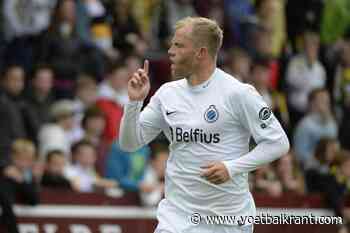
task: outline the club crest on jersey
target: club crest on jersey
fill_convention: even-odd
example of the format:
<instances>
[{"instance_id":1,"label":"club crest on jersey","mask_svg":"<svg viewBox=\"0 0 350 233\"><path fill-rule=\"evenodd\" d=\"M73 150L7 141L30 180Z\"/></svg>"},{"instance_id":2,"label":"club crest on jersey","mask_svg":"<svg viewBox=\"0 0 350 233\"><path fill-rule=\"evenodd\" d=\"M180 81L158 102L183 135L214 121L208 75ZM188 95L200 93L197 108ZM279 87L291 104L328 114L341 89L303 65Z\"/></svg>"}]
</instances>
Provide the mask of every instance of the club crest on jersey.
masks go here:
<instances>
[{"instance_id":1,"label":"club crest on jersey","mask_svg":"<svg viewBox=\"0 0 350 233\"><path fill-rule=\"evenodd\" d=\"M219 113L215 106L216 105L210 105L208 109L205 111L204 116L205 120L209 123L213 123L213 122L217 121L217 120L219 117Z\"/></svg>"},{"instance_id":2,"label":"club crest on jersey","mask_svg":"<svg viewBox=\"0 0 350 233\"><path fill-rule=\"evenodd\" d=\"M259 119L264 121L270 118L270 117L272 113L271 109L267 107L263 107L259 112Z\"/></svg>"}]
</instances>

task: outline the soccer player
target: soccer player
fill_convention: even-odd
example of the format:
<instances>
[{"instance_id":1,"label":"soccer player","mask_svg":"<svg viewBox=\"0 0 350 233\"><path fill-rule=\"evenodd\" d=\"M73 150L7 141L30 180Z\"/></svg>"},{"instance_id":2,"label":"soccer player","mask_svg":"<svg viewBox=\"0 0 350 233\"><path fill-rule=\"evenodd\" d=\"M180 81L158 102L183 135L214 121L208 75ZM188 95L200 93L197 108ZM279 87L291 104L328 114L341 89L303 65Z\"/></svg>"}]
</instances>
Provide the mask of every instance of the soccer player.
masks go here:
<instances>
[{"instance_id":1,"label":"soccer player","mask_svg":"<svg viewBox=\"0 0 350 233\"><path fill-rule=\"evenodd\" d=\"M280 124L262 98L252 86L243 83L216 67L217 54L222 44L223 33L217 23L209 19L196 17L190 17L178 21L175 27L175 33L168 52L171 62L171 71L173 76L181 79L167 83L160 87L141 113L142 104L150 89L149 72L149 62L145 60L144 67L137 70L130 79L128 85L128 93L130 101L125 107L121 125L120 144L123 149L133 151L148 143L163 131L170 142L170 155L166 165L165 186L165 197L158 206L157 216L159 223L154 233L253 233L253 226L251 222L238 222L232 225L225 224L209 225L203 220L204 216L255 216L256 212L254 201L248 187L248 173L257 168L278 158L289 151L289 142ZM202 220L198 225L190 217L194 212L202 215ZM253 150L249 151L249 140L252 135L257 145Z\"/></svg>"}]
</instances>

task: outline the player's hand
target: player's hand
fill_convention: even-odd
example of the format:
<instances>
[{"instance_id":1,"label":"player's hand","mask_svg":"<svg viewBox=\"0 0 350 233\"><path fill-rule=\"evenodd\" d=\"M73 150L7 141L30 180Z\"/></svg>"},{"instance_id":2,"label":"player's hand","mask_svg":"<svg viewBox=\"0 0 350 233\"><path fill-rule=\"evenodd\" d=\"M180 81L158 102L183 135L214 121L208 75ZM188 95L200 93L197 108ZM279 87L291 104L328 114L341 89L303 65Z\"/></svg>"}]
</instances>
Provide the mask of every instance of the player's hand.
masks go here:
<instances>
[{"instance_id":1,"label":"player's hand","mask_svg":"<svg viewBox=\"0 0 350 233\"><path fill-rule=\"evenodd\" d=\"M143 69L140 68L133 74L128 82L128 95L130 100L133 101L143 101L147 96L150 90L150 84L148 72L149 72L149 61L145 59Z\"/></svg>"},{"instance_id":2,"label":"player's hand","mask_svg":"<svg viewBox=\"0 0 350 233\"><path fill-rule=\"evenodd\" d=\"M216 184L220 184L224 183L230 179L230 176L228 170L227 170L225 165L221 162L215 162L211 163L207 164L209 165L201 166L202 169L205 169L201 172L201 176L205 178L210 182Z\"/></svg>"}]
</instances>

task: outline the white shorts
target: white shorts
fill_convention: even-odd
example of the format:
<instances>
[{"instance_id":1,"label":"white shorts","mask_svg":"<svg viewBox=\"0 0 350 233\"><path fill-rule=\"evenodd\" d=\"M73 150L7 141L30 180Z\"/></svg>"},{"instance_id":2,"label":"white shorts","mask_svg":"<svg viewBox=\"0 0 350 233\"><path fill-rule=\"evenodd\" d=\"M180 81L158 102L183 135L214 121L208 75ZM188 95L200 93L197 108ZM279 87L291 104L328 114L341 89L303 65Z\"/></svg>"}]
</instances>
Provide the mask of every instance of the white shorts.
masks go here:
<instances>
[{"instance_id":1,"label":"white shorts","mask_svg":"<svg viewBox=\"0 0 350 233\"><path fill-rule=\"evenodd\" d=\"M159 204L157 212L158 225L154 233L253 233L253 225L240 226L218 225L213 225L202 223L195 225L190 221L190 216L182 210L178 208L165 199L163 199Z\"/></svg>"}]
</instances>

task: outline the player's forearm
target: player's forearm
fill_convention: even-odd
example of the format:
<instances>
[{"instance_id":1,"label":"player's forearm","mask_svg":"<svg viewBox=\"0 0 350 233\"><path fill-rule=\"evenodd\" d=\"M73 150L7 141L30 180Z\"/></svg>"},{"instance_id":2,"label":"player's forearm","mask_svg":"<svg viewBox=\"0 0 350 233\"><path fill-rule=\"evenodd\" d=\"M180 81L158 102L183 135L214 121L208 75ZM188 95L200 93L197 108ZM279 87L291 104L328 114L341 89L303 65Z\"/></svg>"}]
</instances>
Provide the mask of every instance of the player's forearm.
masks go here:
<instances>
[{"instance_id":1,"label":"player's forearm","mask_svg":"<svg viewBox=\"0 0 350 233\"><path fill-rule=\"evenodd\" d=\"M289 151L289 141L286 135L283 133L278 139L272 140L264 140L259 143L253 150L239 158L234 160L228 161L224 161L225 166L229 171L231 178L236 174L240 173L244 173L252 171L263 165L271 162L277 159Z\"/></svg>"},{"instance_id":2,"label":"player's forearm","mask_svg":"<svg viewBox=\"0 0 350 233\"><path fill-rule=\"evenodd\" d=\"M142 102L138 102L134 101L136 102L131 102L125 105L124 112L121 122L119 137L119 143L121 148L125 151L131 152L135 151L144 145L143 144L143 143L140 136L140 125L139 121L140 111L142 106Z\"/></svg>"}]
</instances>

